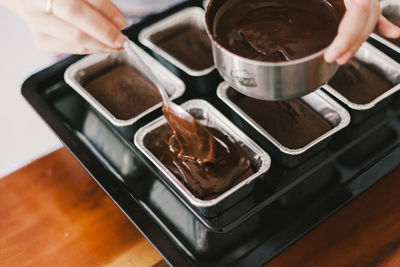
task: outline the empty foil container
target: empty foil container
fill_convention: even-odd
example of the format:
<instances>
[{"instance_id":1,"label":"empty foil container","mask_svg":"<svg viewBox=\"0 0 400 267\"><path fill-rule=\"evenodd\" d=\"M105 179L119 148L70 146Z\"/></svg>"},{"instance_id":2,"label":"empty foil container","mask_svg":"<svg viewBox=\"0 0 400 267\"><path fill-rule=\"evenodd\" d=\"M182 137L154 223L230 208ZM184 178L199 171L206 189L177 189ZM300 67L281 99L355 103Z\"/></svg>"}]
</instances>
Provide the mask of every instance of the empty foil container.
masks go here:
<instances>
[{"instance_id":1,"label":"empty foil container","mask_svg":"<svg viewBox=\"0 0 400 267\"><path fill-rule=\"evenodd\" d=\"M389 90L388 90L370 102L365 104L357 104L352 102L332 87L328 84L322 87L328 92L336 98L346 106L347 106L352 118L352 123L356 124L361 122L375 113L379 109L385 107L396 92L400 91L400 64L395 61L368 43L364 43L355 56L356 59L363 63L367 64L372 67L377 74L392 84L394 86Z\"/></svg>"},{"instance_id":2,"label":"empty foil container","mask_svg":"<svg viewBox=\"0 0 400 267\"><path fill-rule=\"evenodd\" d=\"M119 65L126 64L130 66L147 80L151 81L146 73L143 72L138 64L129 58L128 54L123 50L109 54L90 55L76 62L67 69L64 76L66 82L90 104L95 109L115 126L127 126L132 124L142 117L160 107L161 107L161 102L149 108L135 117L125 120L119 119L107 109L85 89L85 83L92 78L100 75L111 68ZM177 77L136 45L132 44L136 47L136 51L141 55L144 60L155 72L159 74L159 78L171 99L175 99L183 95L185 88L185 84Z\"/></svg>"},{"instance_id":3,"label":"empty foil container","mask_svg":"<svg viewBox=\"0 0 400 267\"><path fill-rule=\"evenodd\" d=\"M239 116L253 127L257 131L262 135L262 139L258 139L259 143L260 144L283 165L289 167L294 167L305 161L326 147L334 134L347 126L350 122L350 114L341 106L335 101L320 90L300 98L305 104L315 111L332 126L332 129L303 147L298 149L293 149L286 147L280 143L269 133L252 118L243 111L234 101L236 99L243 96L232 88L225 82L218 87L217 92L218 97L232 109L233 113Z\"/></svg>"},{"instance_id":4,"label":"empty foil container","mask_svg":"<svg viewBox=\"0 0 400 267\"><path fill-rule=\"evenodd\" d=\"M140 150L156 167L161 173L161 178L165 180L179 194L203 216L207 218L215 217L251 193L254 187L256 180L266 174L270 167L271 161L269 155L264 151L247 136L234 125L209 103L203 100L190 100L181 106L189 112L204 125L210 126L218 129L229 136L241 146L249 157L254 174L215 198L210 200L203 200L196 198L164 164L157 158L152 153L148 148L148 146L152 140L148 138L150 133L167 123L164 116L139 129L134 138L135 144Z\"/></svg>"}]
</instances>

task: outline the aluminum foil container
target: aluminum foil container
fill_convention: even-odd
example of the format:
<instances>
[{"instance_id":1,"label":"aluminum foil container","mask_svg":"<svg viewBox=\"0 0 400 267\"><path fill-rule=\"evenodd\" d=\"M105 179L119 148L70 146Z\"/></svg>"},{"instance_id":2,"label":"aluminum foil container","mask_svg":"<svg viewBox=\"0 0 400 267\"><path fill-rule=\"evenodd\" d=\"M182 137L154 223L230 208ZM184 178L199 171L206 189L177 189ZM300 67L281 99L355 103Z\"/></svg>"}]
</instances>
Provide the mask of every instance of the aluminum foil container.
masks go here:
<instances>
[{"instance_id":1,"label":"aluminum foil container","mask_svg":"<svg viewBox=\"0 0 400 267\"><path fill-rule=\"evenodd\" d=\"M116 129L111 125L104 122L105 119L100 116L93 110L89 110L86 115L82 127L82 132L81 139L85 141L86 145L91 148L100 152L98 155L107 159L103 162L109 162L111 168L112 168L120 175L116 175L117 178L121 180L128 179L140 175L141 169L144 167L141 161L134 153L130 147L122 141L120 139L115 133Z\"/></svg>"},{"instance_id":2,"label":"aluminum foil container","mask_svg":"<svg viewBox=\"0 0 400 267\"><path fill-rule=\"evenodd\" d=\"M382 11L383 15L392 14L390 15L396 14L399 18L400 16L400 2L397 0L382 0L380 4ZM384 37L376 33L373 33L369 36L376 40L384 44L385 45L398 53L400 53L400 46L393 43L391 40Z\"/></svg>"},{"instance_id":3,"label":"aluminum foil container","mask_svg":"<svg viewBox=\"0 0 400 267\"><path fill-rule=\"evenodd\" d=\"M216 128L229 135L234 140L239 143L249 156L255 173L240 183L225 192L216 198L209 200L202 200L195 197L179 180L176 176L155 157L147 147L147 144L152 141L145 138L148 134L167 123L164 116L139 129L134 138L135 144L140 150L162 173L161 177L172 186L175 190L179 194L202 215L207 218L211 218L216 216L224 211L251 193L257 179L266 174L270 167L271 161L269 155L210 104L203 100L190 100L181 106L193 115L198 120L203 124Z\"/></svg>"},{"instance_id":4,"label":"aluminum foil container","mask_svg":"<svg viewBox=\"0 0 400 267\"><path fill-rule=\"evenodd\" d=\"M255 129L262 135L264 140L259 140L265 147L265 149L278 159L280 163L288 167L295 167L326 147L333 135L347 126L350 122L350 114L341 106L335 101L320 90L305 96L301 98L304 102L329 122L333 127L330 131L321 136L302 148L296 149L291 149L286 147L281 144L271 135L234 103L233 99L239 95L228 83L224 82L220 84L217 90L217 96L232 109L234 113L238 115ZM270 143L265 142L266 138Z\"/></svg>"},{"instance_id":5,"label":"aluminum foil container","mask_svg":"<svg viewBox=\"0 0 400 267\"><path fill-rule=\"evenodd\" d=\"M151 82L151 80L148 75L142 71L140 65L130 59L125 50L122 50L111 54L91 55L84 58L71 65L65 72L64 77L65 81L104 117L116 126L127 126L132 124L142 117L160 107L161 107L161 102L138 115L128 120L121 120L117 118L108 110L84 88L84 84L89 78L101 73L110 67L122 64L128 64ZM136 50L154 71L159 74L159 78L171 99L175 99L183 95L185 88L185 84L177 77L136 45L132 44L136 47Z\"/></svg>"},{"instance_id":6,"label":"aluminum foil container","mask_svg":"<svg viewBox=\"0 0 400 267\"><path fill-rule=\"evenodd\" d=\"M144 29L140 32L138 37L140 42L147 47L152 50L183 71L187 74L191 76L198 77L205 76L209 74L214 70L215 70L215 66L212 66L206 69L202 70L196 70L192 69L168 53L158 46L155 42L157 36L162 36L162 33L167 30L178 25L187 25L194 26L200 29L205 31L205 23L204 19L205 15L204 10L199 7L191 7L182 10Z\"/></svg>"},{"instance_id":7,"label":"aluminum foil container","mask_svg":"<svg viewBox=\"0 0 400 267\"><path fill-rule=\"evenodd\" d=\"M324 89L348 107L352 118L352 123L357 124L374 114L377 110L386 106L390 99L396 92L400 91L400 64L395 61L370 44L364 43L355 56L355 58L369 65L373 66L376 71L383 77L395 86L369 103L365 104L357 104L350 101L332 87L328 85L323 86Z\"/></svg>"}]
</instances>

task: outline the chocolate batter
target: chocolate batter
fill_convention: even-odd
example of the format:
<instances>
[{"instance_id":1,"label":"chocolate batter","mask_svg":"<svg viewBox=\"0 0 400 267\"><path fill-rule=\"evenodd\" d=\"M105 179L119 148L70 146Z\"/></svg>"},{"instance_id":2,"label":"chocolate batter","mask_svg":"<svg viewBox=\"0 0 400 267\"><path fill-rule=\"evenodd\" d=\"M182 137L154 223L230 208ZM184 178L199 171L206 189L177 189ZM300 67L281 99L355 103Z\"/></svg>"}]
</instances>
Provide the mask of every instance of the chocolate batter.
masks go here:
<instances>
[{"instance_id":1,"label":"chocolate batter","mask_svg":"<svg viewBox=\"0 0 400 267\"><path fill-rule=\"evenodd\" d=\"M115 67L99 76L87 82L84 86L89 93L95 98L108 110L117 118L123 120L128 120L138 115L161 101L161 98L156 88L130 66L126 64L123 64Z\"/></svg>"},{"instance_id":2,"label":"chocolate batter","mask_svg":"<svg viewBox=\"0 0 400 267\"><path fill-rule=\"evenodd\" d=\"M170 140L170 148L174 147L173 151L176 151L178 157L184 160L196 161L200 164L211 163L217 163L223 160L229 153L228 147L220 140L216 137L204 126L194 119L192 121L188 121L178 116L171 110L167 108L163 104L163 113L173 133L173 139Z\"/></svg>"},{"instance_id":3,"label":"chocolate batter","mask_svg":"<svg viewBox=\"0 0 400 267\"><path fill-rule=\"evenodd\" d=\"M211 47L211 42L205 31L193 26L188 25L186 26L177 26L167 30L167 33L163 32L163 37L155 42L158 46L191 69L196 70L204 70L214 65Z\"/></svg>"},{"instance_id":4,"label":"chocolate batter","mask_svg":"<svg viewBox=\"0 0 400 267\"><path fill-rule=\"evenodd\" d=\"M149 138L148 144L148 148L197 198L206 200L215 198L236 184L247 178L253 174L250 161L242 147L225 134L215 128L204 126L195 120L189 122L177 116L164 106L163 111L169 125L164 125L150 133L146 138Z\"/></svg>"},{"instance_id":5,"label":"chocolate batter","mask_svg":"<svg viewBox=\"0 0 400 267\"><path fill-rule=\"evenodd\" d=\"M391 83L386 80L369 66L365 63L353 58L350 62L345 65L340 67L338 71L328 83L332 87L350 101L357 104L365 104L369 103L393 87Z\"/></svg>"},{"instance_id":6,"label":"chocolate batter","mask_svg":"<svg viewBox=\"0 0 400 267\"><path fill-rule=\"evenodd\" d=\"M217 42L227 49L236 54L248 58L263 61L278 62L295 60L315 53L327 47L335 37L342 14L325 0L243 0L225 1L221 4L222 0L212 0L211 5L219 5L218 10L209 14L207 18L208 23L212 28L213 35Z\"/></svg>"},{"instance_id":7,"label":"chocolate batter","mask_svg":"<svg viewBox=\"0 0 400 267\"><path fill-rule=\"evenodd\" d=\"M283 146L292 149L299 149L304 147L332 129L332 125L302 101L298 99L286 101L265 101L252 98L237 93L237 95L232 100L249 116L259 125Z\"/></svg>"}]
</instances>

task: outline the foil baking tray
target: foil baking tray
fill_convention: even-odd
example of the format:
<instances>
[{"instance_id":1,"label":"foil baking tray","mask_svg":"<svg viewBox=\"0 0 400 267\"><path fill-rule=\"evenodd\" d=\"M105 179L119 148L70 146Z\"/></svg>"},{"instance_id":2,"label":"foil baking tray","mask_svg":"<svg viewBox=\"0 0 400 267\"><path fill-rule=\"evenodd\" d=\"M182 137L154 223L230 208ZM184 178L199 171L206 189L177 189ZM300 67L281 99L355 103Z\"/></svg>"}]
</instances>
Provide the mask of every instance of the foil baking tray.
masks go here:
<instances>
[{"instance_id":1,"label":"foil baking tray","mask_svg":"<svg viewBox=\"0 0 400 267\"><path fill-rule=\"evenodd\" d=\"M237 91L230 87L228 83L224 82L219 85L217 92L218 97L234 111L238 115L260 133L268 141L273 144L273 148L270 150L266 150L279 159L280 163L289 167L293 167L298 165L308 159L313 155L322 150L328 144L331 137L337 132L349 125L350 121L350 114L334 100L320 90L305 96L301 98L304 102L331 124L332 129L318 138L301 148L297 149L291 149L282 145L270 134L264 129L233 102L235 97L241 96Z\"/></svg>"},{"instance_id":2,"label":"foil baking tray","mask_svg":"<svg viewBox=\"0 0 400 267\"><path fill-rule=\"evenodd\" d=\"M137 116L127 120L122 120L117 118L108 110L83 87L88 78L101 73L111 67L123 64L128 64L148 80L151 81L150 77L140 68L142 67L129 57L125 50L121 50L110 54L105 54L91 55L84 58L69 66L65 72L64 77L65 81L91 105L95 109L114 125L117 126L126 126L131 125L144 116L148 114L161 106L161 102L158 104L151 107ZM159 74L159 79L167 93L172 100L182 96L185 91L185 84L177 77L144 51L136 45L132 43L136 50L152 70Z\"/></svg>"},{"instance_id":3,"label":"foil baking tray","mask_svg":"<svg viewBox=\"0 0 400 267\"><path fill-rule=\"evenodd\" d=\"M400 2L397 0L385 0L380 2L381 10L382 8L382 13L385 17L386 14L396 14L400 19ZM375 33L373 33L369 36L376 40L384 44L385 45L398 53L400 53L400 46L395 44L394 42L389 39L384 37L379 34Z\"/></svg>"},{"instance_id":4,"label":"foil baking tray","mask_svg":"<svg viewBox=\"0 0 400 267\"><path fill-rule=\"evenodd\" d=\"M366 104L357 104L350 101L328 84L323 86L324 89L348 107L352 118L352 123L359 123L374 113L380 108L385 106L385 105L395 93L400 90L400 64L395 61L373 46L367 43L364 43L355 56L356 59L373 67L376 72L388 81L393 84L392 88L370 102Z\"/></svg>"},{"instance_id":5,"label":"foil baking tray","mask_svg":"<svg viewBox=\"0 0 400 267\"><path fill-rule=\"evenodd\" d=\"M179 180L176 176L155 157L147 147L149 140L146 138L148 134L167 123L164 116L139 129L134 138L134 143L140 150L161 172L163 177L177 192L183 196L186 201L196 208L199 213L207 218L214 217L230 207L248 195L254 187L256 180L267 173L271 164L271 160L269 155L210 104L204 100L191 100L182 104L182 107L193 115L201 123L205 125L217 128L229 136L241 146L249 156L254 174L225 192L216 198L209 200L202 200L195 197Z\"/></svg>"},{"instance_id":6,"label":"foil baking tray","mask_svg":"<svg viewBox=\"0 0 400 267\"><path fill-rule=\"evenodd\" d=\"M161 48L156 44L155 39L158 35L162 37L163 32L167 32L167 30L177 26L186 26L184 25L194 26L200 29L205 31L205 14L204 10L199 7L190 7L178 12L143 29L139 34L138 38L141 43L158 54L189 75L194 77L198 77L205 76L211 73L215 69L214 65L207 68L203 70L195 70L184 64L180 61ZM210 49L211 52L211 46Z\"/></svg>"}]
</instances>

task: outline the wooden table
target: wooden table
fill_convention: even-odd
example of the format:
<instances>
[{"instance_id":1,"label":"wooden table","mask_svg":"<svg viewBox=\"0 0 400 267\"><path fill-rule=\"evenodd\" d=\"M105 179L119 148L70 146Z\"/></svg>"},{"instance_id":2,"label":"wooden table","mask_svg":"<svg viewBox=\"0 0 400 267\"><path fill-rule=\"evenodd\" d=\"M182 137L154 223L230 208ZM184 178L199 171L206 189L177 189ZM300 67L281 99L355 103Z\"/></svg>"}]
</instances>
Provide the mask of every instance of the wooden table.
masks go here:
<instances>
[{"instance_id":1,"label":"wooden table","mask_svg":"<svg viewBox=\"0 0 400 267\"><path fill-rule=\"evenodd\" d=\"M66 149L60 149L0 180L0 266L164 266L165 264L157 252L91 178ZM366 192L266 265L267 267L276 266L400 266L400 166Z\"/></svg>"}]
</instances>

